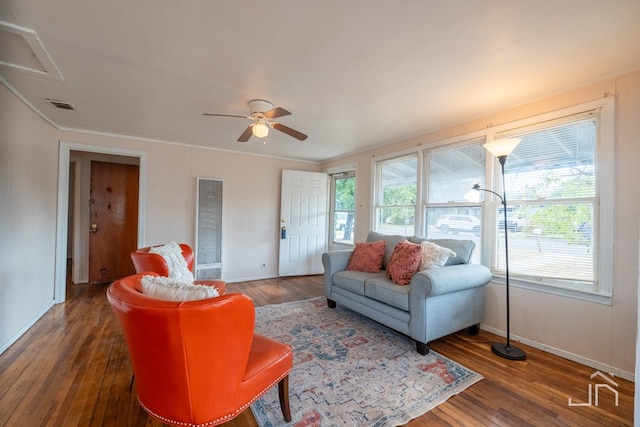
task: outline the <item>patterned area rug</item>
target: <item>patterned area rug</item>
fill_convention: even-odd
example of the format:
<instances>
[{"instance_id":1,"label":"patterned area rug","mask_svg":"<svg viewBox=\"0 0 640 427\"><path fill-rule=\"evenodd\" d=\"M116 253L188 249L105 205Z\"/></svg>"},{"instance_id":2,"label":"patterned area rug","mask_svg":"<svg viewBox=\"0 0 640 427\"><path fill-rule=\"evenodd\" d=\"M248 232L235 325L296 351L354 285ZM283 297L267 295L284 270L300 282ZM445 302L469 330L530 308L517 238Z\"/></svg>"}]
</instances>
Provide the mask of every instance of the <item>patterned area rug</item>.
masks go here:
<instances>
[{"instance_id":1,"label":"patterned area rug","mask_svg":"<svg viewBox=\"0 0 640 427\"><path fill-rule=\"evenodd\" d=\"M289 424L284 422L279 404L277 387L273 388L250 407L260 427L283 426L399 426L421 415L480 380L482 376L432 351L426 357L416 353L414 341L339 305L334 310L327 307L324 297L304 301L259 307L256 310L256 330L260 333L291 345L294 352L293 369L289 376L290 406L293 419Z\"/></svg>"}]
</instances>

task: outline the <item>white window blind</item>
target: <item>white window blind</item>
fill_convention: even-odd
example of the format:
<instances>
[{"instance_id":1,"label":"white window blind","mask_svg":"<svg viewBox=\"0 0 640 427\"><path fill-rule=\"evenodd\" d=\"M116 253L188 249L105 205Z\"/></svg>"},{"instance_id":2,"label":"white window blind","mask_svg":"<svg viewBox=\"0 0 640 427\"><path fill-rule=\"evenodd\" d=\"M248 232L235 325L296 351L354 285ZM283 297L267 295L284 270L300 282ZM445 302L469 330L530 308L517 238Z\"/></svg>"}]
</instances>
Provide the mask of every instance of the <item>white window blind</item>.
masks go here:
<instances>
[{"instance_id":1,"label":"white window blind","mask_svg":"<svg viewBox=\"0 0 640 427\"><path fill-rule=\"evenodd\" d=\"M507 215L507 226L509 234L509 268L511 277L538 283L593 292L599 292L598 252L598 187L597 150L600 122L599 109L507 133L500 136L521 138L521 142L508 158L505 167L505 181L508 206ZM495 229L492 247L491 265L496 275L504 272L504 217L500 200L493 200L489 205L495 220ZM495 178L497 192L502 194L498 173Z\"/></svg>"},{"instance_id":2,"label":"white window blind","mask_svg":"<svg viewBox=\"0 0 640 427\"><path fill-rule=\"evenodd\" d=\"M375 229L386 234L412 235L415 231L415 219L417 199L417 183L418 169L417 154L383 161L377 163L377 184Z\"/></svg>"},{"instance_id":3,"label":"white window blind","mask_svg":"<svg viewBox=\"0 0 640 427\"><path fill-rule=\"evenodd\" d=\"M476 243L473 255L472 262L479 263L481 258L481 243L483 212L480 204L471 205L464 197L476 182L484 188L485 166L485 149L481 146L485 138L467 141L464 145L450 146L435 150L425 151L424 155L427 172L424 176L425 182L424 187L425 191L424 228L423 236L429 239L449 239L472 240Z\"/></svg>"},{"instance_id":4,"label":"white window blind","mask_svg":"<svg viewBox=\"0 0 640 427\"><path fill-rule=\"evenodd\" d=\"M510 280L513 285L548 293L608 304L611 300L613 285L614 178L615 98L606 98L534 116L471 133L417 148L414 154L400 153L395 157L375 161L374 226L376 230L391 234L409 234L415 229L415 233L430 239L446 238L471 240L476 243L472 261L490 266L496 282L505 274L504 239L504 215L500 198L490 193L503 194L501 168L499 162L482 146L488 138L517 137L522 141L508 157L505 167ZM481 190L479 203L466 201L464 197L476 182L489 193Z\"/></svg>"}]
</instances>

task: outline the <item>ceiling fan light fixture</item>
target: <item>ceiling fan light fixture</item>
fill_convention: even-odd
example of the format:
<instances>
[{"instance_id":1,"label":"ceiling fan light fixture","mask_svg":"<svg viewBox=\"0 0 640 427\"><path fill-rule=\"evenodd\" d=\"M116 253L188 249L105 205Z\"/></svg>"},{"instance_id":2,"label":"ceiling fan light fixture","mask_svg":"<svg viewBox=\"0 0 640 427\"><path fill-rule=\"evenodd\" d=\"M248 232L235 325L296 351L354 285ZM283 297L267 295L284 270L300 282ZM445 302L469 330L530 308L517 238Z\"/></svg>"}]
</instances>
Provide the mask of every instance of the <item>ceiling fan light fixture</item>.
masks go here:
<instances>
[{"instance_id":1,"label":"ceiling fan light fixture","mask_svg":"<svg viewBox=\"0 0 640 427\"><path fill-rule=\"evenodd\" d=\"M259 138L263 138L267 136L269 132L269 128L268 127L264 122L264 120L263 120L256 122L256 123L252 128L252 132L255 137Z\"/></svg>"},{"instance_id":2,"label":"ceiling fan light fixture","mask_svg":"<svg viewBox=\"0 0 640 427\"><path fill-rule=\"evenodd\" d=\"M309 137L303 133L277 122L270 121L280 117L291 115L286 109L279 107L274 108L272 103L267 101L254 99L248 102L251 116L246 116L234 114L202 113L206 116L231 117L251 120L253 122L247 126L244 131L236 141L246 143L253 136L259 139L264 138L269 134L270 130L269 128L273 128L300 141L306 140Z\"/></svg>"}]
</instances>

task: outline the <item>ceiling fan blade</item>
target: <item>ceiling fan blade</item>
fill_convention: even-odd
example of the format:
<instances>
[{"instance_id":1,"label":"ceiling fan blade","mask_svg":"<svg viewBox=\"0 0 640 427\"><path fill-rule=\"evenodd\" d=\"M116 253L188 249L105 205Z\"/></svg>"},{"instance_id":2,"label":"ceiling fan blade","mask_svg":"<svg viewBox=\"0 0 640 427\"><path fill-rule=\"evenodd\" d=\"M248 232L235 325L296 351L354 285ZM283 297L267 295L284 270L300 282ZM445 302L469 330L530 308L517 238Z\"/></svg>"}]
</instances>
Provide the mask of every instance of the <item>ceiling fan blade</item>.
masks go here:
<instances>
[{"instance_id":1,"label":"ceiling fan blade","mask_svg":"<svg viewBox=\"0 0 640 427\"><path fill-rule=\"evenodd\" d=\"M247 142L251 137L253 133L252 130L253 124L249 126L245 129L245 130L240 136L237 140L239 142Z\"/></svg>"},{"instance_id":2,"label":"ceiling fan blade","mask_svg":"<svg viewBox=\"0 0 640 427\"><path fill-rule=\"evenodd\" d=\"M264 113L264 117L271 119L288 115L292 114L288 111L280 107L278 107L270 110Z\"/></svg>"},{"instance_id":3,"label":"ceiling fan blade","mask_svg":"<svg viewBox=\"0 0 640 427\"><path fill-rule=\"evenodd\" d=\"M302 141L306 140L308 136L300 132L288 127L278 123L271 123L271 126L276 129L280 131L301 141Z\"/></svg>"},{"instance_id":4,"label":"ceiling fan blade","mask_svg":"<svg viewBox=\"0 0 640 427\"><path fill-rule=\"evenodd\" d=\"M203 113L204 116L212 116L225 117L242 118L247 119L251 119L253 118L249 116L237 115L226 114L210 113Z\"/></svg>"}]
</instances>

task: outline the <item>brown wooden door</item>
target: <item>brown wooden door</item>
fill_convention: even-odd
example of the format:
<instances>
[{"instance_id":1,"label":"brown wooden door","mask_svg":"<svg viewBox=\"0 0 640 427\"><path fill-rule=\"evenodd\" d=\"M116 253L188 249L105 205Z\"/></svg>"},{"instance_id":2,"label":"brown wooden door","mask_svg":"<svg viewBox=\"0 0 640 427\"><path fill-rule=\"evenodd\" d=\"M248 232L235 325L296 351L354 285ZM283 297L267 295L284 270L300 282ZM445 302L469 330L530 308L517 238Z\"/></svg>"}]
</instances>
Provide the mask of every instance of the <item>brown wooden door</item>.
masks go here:
<instances>
[{"instance_id":1,"label":"brown wooden door","mask_svg":"<svg viewBox=\"0 0 640 427\"><path fill-rule=\"evenodd\" d=\"M119 278L135 273L130 254L137 246L138 215L139 167L134 165L92 161L91 166L90 204L89 261L89 283L100 283L111 282Z\"/></svg>"}]
</instances>

